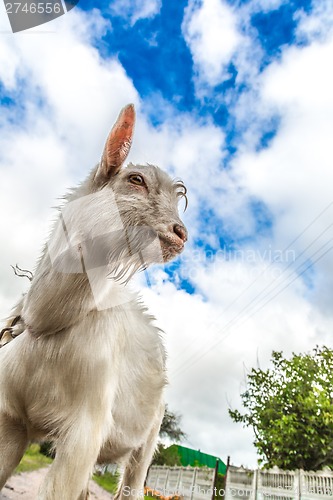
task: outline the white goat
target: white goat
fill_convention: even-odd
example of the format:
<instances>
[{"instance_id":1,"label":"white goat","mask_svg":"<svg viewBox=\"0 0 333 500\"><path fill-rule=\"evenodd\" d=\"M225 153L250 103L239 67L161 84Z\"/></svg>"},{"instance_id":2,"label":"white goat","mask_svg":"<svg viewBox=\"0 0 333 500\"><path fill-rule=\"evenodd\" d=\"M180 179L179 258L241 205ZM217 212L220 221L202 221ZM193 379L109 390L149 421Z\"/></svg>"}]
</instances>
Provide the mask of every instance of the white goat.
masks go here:
<instances>
[{"instance_id":1,"label":"white goat","mask_svg":"<svg viewBox=\"0 0 333 500\"><path fill-rule=\"evenodd\" d=\"M182 182L174 182L156 166L129 165L121 168L129 152L135 119L134 107L130 105L123 109L107 140L101 161L84 182L69 195L38 265L30 288L21 305L21 316L25 331L0 349L0 490L18 463L31 440L54 440L56 457L39 491L38 500L68 500L85 499L88 495L87 485L95 462L122 462L124 470L116 498L141 497L147 469L151 461L164 411L163 390L166 382L165 354L159 331L137 295L128 289L127 282L134 272L156 262L168 261L180 253L187 238L187 232L179 217L177 206L179 196L186 196L186 190Z\"/></svg>"}]
</instances>

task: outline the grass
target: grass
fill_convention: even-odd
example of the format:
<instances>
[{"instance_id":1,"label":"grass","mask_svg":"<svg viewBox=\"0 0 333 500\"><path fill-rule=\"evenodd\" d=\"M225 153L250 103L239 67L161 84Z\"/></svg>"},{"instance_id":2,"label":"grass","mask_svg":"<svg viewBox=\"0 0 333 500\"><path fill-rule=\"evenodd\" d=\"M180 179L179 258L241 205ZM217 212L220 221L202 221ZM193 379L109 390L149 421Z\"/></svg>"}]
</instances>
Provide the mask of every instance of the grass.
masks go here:
<instances>
[{"instance_id":1,"label":"grass","mask_svg":"<svg viewBox=\"0 0 333 500\"><path fill-rule=\"evenodd\" d=\"M15 470L15 473L30 472L47 466L53 462L52 458L47 457L40 452L40 444L31 444L25 453L20 463ZM93 475L93 480L104 489L109 492L113 494L115 493L117 488L118 476L108 473L108 472L100 476L98 475Z\"/></svg>"},{"instance_id":2,"label":"grass","mask_svg":"<svg viewBox=\"0 0 333 500\"><path fill-rule=\"evenodd\" d=\"M37 444L33 444L29 446L20 463L15 470L16 473L26 472L33 471L46 466L52 462L51 458L47 457L40 453L40 446Z\"/></svg>"},{"instance_id":3,"label":"grass","mask_svg":"<svg viewBox=\"0 0 333 500\"><path fill-rule=\"evenodd\" d=\"M47 457L40 453L40 444L31 444L25 453L20 463L15 470L15 473L30 472L47 466L53 462L52 458ZM102 475L93 474L93 480L106 491L114 495L117 489L118 479L118 475L107 472ZM144 497L148 500L152 500L151 497Z\"/></svg>"},{"instance_id":4,"label":"grass","mask_svg":"<svg viewBox=\"0 0 333 500\"><path fill-rule=\"evenodd\" d=\"M94 474L93 476L93 480L100 486L107 491L113 494L115 494L115 493L117 489L118 479L118 475L116 474L112 474L108 472L106 472L106 473L102 475L98 475Z\"/></svg>"}]
</instances>

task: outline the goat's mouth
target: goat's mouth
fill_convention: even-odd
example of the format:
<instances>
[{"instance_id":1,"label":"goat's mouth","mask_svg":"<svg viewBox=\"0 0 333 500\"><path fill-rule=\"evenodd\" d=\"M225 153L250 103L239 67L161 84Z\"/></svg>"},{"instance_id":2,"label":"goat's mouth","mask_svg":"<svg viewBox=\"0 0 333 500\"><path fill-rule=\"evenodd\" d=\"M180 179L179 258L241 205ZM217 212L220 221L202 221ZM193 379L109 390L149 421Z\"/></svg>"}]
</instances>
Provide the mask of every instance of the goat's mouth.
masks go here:
<instances>
[{"instance_id":1,"label":"goat's mouth","mask_svg":"<svg viewBox=\"0 0 333 500\"><path fill-rule=\"evenodd\" d=\"M184 249L185 242L175 235L167 234L163 234L159 233L158 235L162 252L163 262L167 262L175 257L181 253Z\"/></svg>"}]
</instances>

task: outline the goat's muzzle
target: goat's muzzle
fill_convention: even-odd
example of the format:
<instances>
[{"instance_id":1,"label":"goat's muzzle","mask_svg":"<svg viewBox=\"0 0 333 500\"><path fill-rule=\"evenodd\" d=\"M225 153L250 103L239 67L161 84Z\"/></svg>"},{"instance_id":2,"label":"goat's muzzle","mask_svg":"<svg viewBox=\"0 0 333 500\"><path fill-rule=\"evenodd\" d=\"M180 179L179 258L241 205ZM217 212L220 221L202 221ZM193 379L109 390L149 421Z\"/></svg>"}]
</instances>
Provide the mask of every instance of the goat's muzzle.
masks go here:
<instances>
[{"instance_id":1,"label":"goat's muzzle","mask_svg":"<svg viewBox=\"0 0 333 500\"><path fill-rule=\"evenodd\" d=\"M165 233L159 233L159 237L163 258L164 262L168 262L170 260L174 258L183 251L185 243L187 240L187 231L185 227L179 224L175 224L168 229L170 230Z\"/></svg>"}]
</instances>

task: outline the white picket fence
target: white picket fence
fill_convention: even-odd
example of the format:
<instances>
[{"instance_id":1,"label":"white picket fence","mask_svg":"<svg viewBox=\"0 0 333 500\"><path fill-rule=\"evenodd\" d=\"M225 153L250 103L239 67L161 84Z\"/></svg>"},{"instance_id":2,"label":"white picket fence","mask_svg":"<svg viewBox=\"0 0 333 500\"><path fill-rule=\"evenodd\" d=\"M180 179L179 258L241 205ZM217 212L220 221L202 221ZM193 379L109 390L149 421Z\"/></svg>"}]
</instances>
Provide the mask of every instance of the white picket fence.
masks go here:
<instances>
[{"instance_id":1,"label":"white picket fence","mask_svg":"<svg viewBox=\"0 0 333 500\"><path fill-rule=\"evenodd\" d=\"M113 463L109 464L96 464L94 468L94 473L99 474L97 475L102 475L108 472L109 473L113 475L114 475L117 473L118 469L118 465Z\"/></svg>"},{"instance_id":2,"label":"white picket fence","mask_svg":"<svg viewBox=\"0 0 333 500\"><path fill-rule=\"evenodd\" d=\"M229 466L227 474L224 500L322 500L333 499L333 472L329 471L311 472L306 472L302 470L292 471L284 471L274 467L272 470L251 470Z\"/></svg>"},{"instance_id":3,"label":"white picket fence","mask_svg":"<svg viewBox=\"0 0 333 500\"><path fill-rule=\"evenodd\" d=\"M157 491L163 496L179 496L186 500L212 500L215 476L215 470L208 468L182 467L151 466L146 481L146 486L151 489Z\"/></svg>"}]
</instances>

